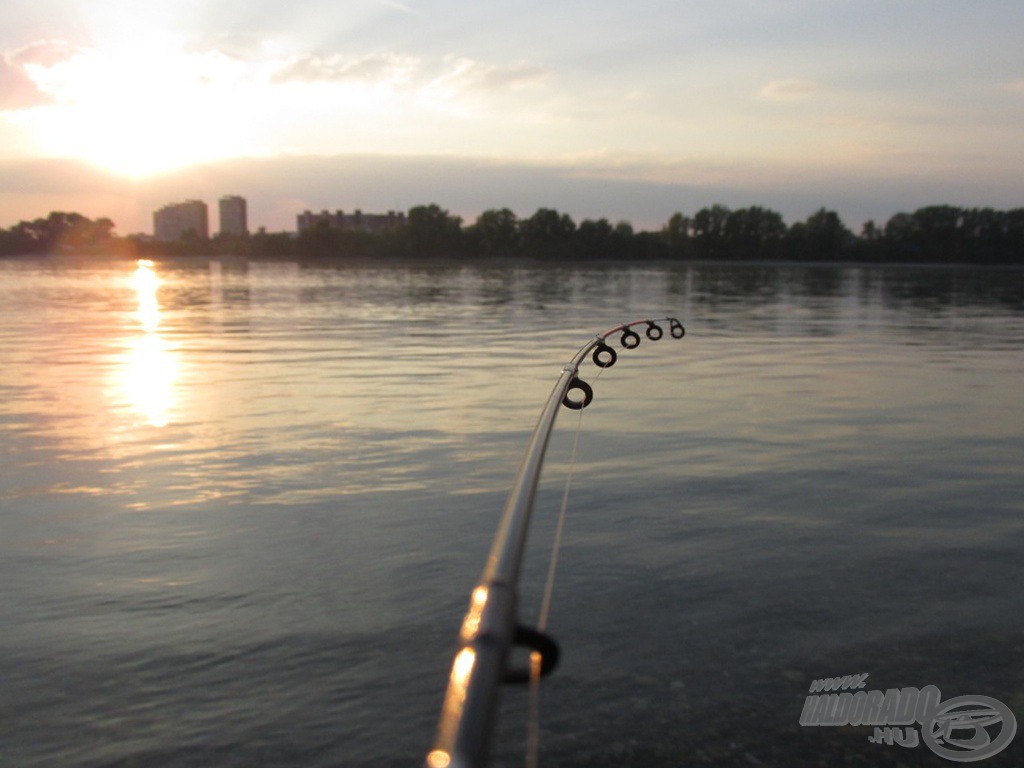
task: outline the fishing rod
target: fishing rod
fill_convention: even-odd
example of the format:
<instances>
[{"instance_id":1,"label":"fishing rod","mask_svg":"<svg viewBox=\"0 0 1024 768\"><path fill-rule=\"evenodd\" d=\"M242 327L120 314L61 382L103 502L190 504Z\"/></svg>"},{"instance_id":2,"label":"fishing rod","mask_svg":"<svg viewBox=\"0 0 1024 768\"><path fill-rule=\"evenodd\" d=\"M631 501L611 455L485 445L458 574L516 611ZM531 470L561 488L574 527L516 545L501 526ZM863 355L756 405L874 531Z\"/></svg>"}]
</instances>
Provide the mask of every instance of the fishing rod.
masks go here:
<instances>
[{"instance_id":1,"label":"fishing rod","mask_svg":"<svg viewBox=\"0 0 1024 768\"><path fill-rule=\"evenodd\" d=\"M549 675L557 663L560 652L555 641L542 631L519 623L517 615L517 583L534 499L548 442L560 405L579 411L593 402L593 389L578 376L579 367L588 355L600 369L613 366L619 355L607 341L618 333L621 346L628 350L638 347L642 339L634 328L645 325L644 334L651 342L663 338L664 330L659 323L668 323L671 336L679 340L686 334L683 325L675 317L631 321L602 332L582 347L564 367L533 432L506 504L481 577L472 593L469 608L463 620L459 636L459 650L454 659L433 748L425 760L425 768L479 768L486 765L496 718L500 684L529 682L530 670L509 668L508 657L512 646L528 649L535 661L539 655L539 676Z\"/></svg>"}]
</instances>

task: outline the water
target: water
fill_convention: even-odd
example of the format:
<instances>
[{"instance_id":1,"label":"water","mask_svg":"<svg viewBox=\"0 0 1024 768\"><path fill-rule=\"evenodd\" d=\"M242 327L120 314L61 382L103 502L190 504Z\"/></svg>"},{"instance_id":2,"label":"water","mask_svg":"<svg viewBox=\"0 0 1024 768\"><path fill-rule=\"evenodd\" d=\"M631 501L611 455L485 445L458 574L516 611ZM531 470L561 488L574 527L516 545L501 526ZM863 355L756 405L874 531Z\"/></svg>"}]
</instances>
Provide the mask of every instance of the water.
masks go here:
<instances>
[{"instance_id":1,"label":"water","mask_svg":"<svg viewBox=\"0 0 1024 768\"><path fill-rule=\"evenodd\" d=\"M871 728L805 728L797 724L808 686L816 678L868 672L868 688L937 685L945 697L978 693L1000 699L1024 719L1021 558L1024 541L1024 273L1004 270L722 265L569 268L524 266L348 267L194 261L155 263L15 260L0 262L0 757L3 766L416 766L430 746L459 623L530 431L564 361L598 330L651 313L679 315L688 328L686 339L645 342L601 375L585 367L597 397L585 413L550 628L563 647L563 663L543 687L542 765L933 765L943 761L926 750L868 744ZM566 411L553 438L524 573L523 618L534 617L577 420ZM496 764L520 765L527 704L524 691L505 692ZM1020 765L1024 738L984 764Z\"/></svg>"}]
</instances>

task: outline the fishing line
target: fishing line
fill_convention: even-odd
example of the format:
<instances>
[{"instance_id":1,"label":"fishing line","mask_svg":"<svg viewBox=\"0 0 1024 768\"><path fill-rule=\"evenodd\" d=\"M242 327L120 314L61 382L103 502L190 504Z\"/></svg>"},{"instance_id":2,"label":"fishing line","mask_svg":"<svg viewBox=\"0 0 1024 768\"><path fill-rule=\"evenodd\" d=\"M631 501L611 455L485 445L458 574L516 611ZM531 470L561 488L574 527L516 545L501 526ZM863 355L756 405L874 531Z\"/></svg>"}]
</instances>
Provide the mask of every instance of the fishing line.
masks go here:
<instances>
[{"instance_id":1,"label":"fishing line","mask_svg":"<svg viewBox=\"0 0 1024 768\"><path fill-rule=\"evenodd\" d=\"M546 629L553 593L554 580L560 551L562 536L572 482L577 459L579 440L584 409L580 409L570 454L570 458L552 550L542 602L538 618L537 627L542 632ZM592 381L596 383L604 369L600 368Z\"/></svg>"},{"instance_id":2,"label":"fishing line","mask_svg":"<svg viewBox=\"0 0 1024 768\"><path fill-rule=\"evenodd\" d=\"M580 408L573 438L567 474L551 552L546 581L537 622L537 629L543 633L546 628L553 596L554 580L556 574L568 504L577 458L584 409ZM526 768L537 768L539 752L539 700L542 656L534 650L530 655L530 684L526 742ZM604 367L599 367L593 380L595 384L604 371Z\"/></svg>"}]
</instances>

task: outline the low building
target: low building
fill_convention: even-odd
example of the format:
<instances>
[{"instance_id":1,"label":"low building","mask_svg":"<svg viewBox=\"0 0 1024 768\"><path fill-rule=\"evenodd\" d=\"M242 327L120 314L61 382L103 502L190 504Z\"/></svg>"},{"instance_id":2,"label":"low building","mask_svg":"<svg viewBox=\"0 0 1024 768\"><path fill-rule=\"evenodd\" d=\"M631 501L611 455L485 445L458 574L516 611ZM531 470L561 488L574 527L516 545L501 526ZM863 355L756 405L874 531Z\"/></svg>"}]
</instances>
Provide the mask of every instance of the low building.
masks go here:
<instances>
[{"instance_id":1,"label":"low building","mask_svg":"<svg viewBox=\"0 0 1024 768\"><path fill-rule=\"evenodd\" d=\"M326 210L317 213L307 210L297 216L297 229L300 234L321 226L331 229L348 230L360 230L371 234L383 230L399 226L405 223L406 218L403 212L388 211L384 214L367 214L357 209L353 214L346 214L341 210L337 210L333 213Z\"/></svg>"},{"instance_id":2,"label":"low building","mask_svg":"<svg viewBox=\"0 0 1024 768\"><path fill-rule=\"evenodd\" d=\"M249 234L247 222L247 203L245 198L239 196L227 195L220 198L219 203L220 235L246 236Z\"/></svg>"},{"instance_id":3,"label":"low building","mask_svg":"<svg viewBox=\"0 0 1024 768\"><path fill-rule=\"evenodd\" d=\"M154 212L154 236L156 240L164 242L172 242L180 239L191 232L199 238L204 240L209 238L208 209L205 202L197 200L190 200L181 203L169 204Z\"/></svg>"}]
</instances>

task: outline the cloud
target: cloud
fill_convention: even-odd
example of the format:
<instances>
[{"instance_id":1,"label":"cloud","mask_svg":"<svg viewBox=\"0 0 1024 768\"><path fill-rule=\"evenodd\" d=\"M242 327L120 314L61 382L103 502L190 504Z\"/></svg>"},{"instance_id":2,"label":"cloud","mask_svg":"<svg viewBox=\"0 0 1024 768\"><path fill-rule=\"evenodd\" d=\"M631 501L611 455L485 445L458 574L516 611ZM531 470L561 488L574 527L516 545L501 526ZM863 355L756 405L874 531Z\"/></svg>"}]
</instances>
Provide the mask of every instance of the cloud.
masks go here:
<instances>
[{"instance_id":1,"label":"cloud","mask_svg":"<svg viewBox=\"0 0 1024 768\"><path fill-rule=\"evenodd\" d=\"M771 81L761 88L758 94L761 99L776 101L794 101L808 98L818 91L819 87L815 83L798 79L781 79Z\"/></svg>"},{"instance_id":2,"label":"cloud","mask_svg":"<svg viewBox=\"0 0 1024 768\"><path fill-rule=\"evenodd\" d=\"M48 68L75 57L84 51L79 47L63 41L37 41L18 49L9 59L21 66L38 66Z\"/></svg>"},{"instance_id":3,"label":"cloud","mask_svg":"<svg viewBox=\"0 0 1024 768\"><path fill-rule=\"evenodd\" d=\"M1024 80L1019 80L1017 81L1008 83L1006 86L1007 90L1017 93L1024 94Z\"/></svg>"},{"instance_id":4,"label":"cloud","mask_svg":"<svg viewBox=\"0 0 1024 768\"><path fill-rule=\"evenodd\" d=\"M423 14L409 5L399 2L396 0L374 0L380 5L388 7L415 16L422 16Z\"/></svg>"},{"instance_id":5,"label":"cloud","mask_svg":"<svg viewBox=\"0 0 1024 768\"><path fill-rule=\"evenodd\" d=\"M547 69L523 61L506 65L495 65L464 57L447 56L440 62L425 62L412 56L391 52L349 58L340 54L322 55L310 53L295 57L277 66L270 79L273 84L300 83L334 83L376 86L406 87L416 92L423 103L453 102L469 94L491 94L501 91L515 91L535 85L543 81L549 74Z\"/></svg>"},{"instance_id":6,"label":"cloud","mask_svg":"<svg viewBox=\"0 0 1024 768\"><path fill-rule=\"evenodd\" d=\"M525 62L518 62L505 66L493 65L466 58L448 58L451 63L448 71L435 79L428 87L447 91L458 92L475 90L492 91L508 89L517 89L538 84L548 76L548 69Z\"/></svg>"},{"instance_id":7,"label":"cloud","mask_svg":"<svg viewBox=\"0 0 1024 768\"><path fill-rule=\"evenodd\" d=\"M497 95L507 94L539 85L550 74L546 68L520 61L510 65L494 65L463 57L446 57L443 71L418 90L416 96L419 104L432 110L464 117L479 113L486 100ZM530 114L537 116L535 104Z\"/></svg>"},{"instance_id":8,"label":"cloud","mask_svg":"<svg viewBox=\"0 0 1024 768\"><path fill-rule=\"evenodd\" d=\"M21 195L34 196L43 196L61 193L89 198L99 195L111 195L125 190L125 182L114 175L82 161L53 158L34 158L17 160L0 160L0 199L9 200ZM45 211L35 215L46 215Z\"/></svg>"},{"instance_id":9,"label":"cloud","mask_svg":"<svg viewBox=\"0 0 1024 768\"><path fill-rule=\"evenodd\" d=\"M5 56L0 56L0 111L14 111L28 109L53 103L53 99L47 94L41 90L27 73L22 65Z\"/></svg>"},{"instance_id":10,"label":"cloud","mask_svg":"<svg viewBox=\"0 0 1024 768\"><path fill-rule=\"evenodd\" d=\"M263 37L257 34L234 30L205 34L190 41L184 48L185 53L203 55L216 54L240 61L247 62L256 58L264 49L265 41Z\"/></svg>"},{"instance_id":11,"label":"cloud","mask_svg":"<svg viewBox=\"0 0 1024 768\"><path fill-rule=\"evenodd\" d=\"M303 82L307 83L324 82L375 85L383 84L398 85L408 82L419 68L419 60L413 57L392 53L382 53L350 58L337 54L326 56L307 54L295 58L280 66L270 79L274 83Z\"/></svg>"},{"instance_id":12,"label":"cloud","mask_svg":"<svg viewBox=\"0 0 1024 768\"><path fill-rule=\"evenodd\" d=\"M34 69L38 75L40 69L50 69L83 53L83 49L67 42L43 40L31 43L6 54L0 54L0 111L15 111L53 104L54 100L52 96L41 88L32 75Z\"/></svg>"}]
</instances>

